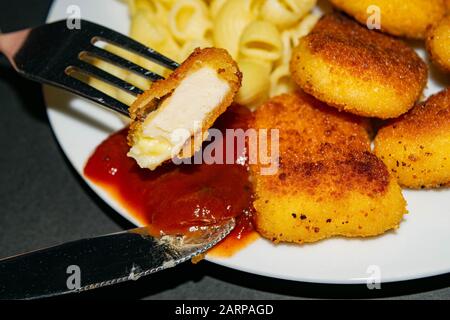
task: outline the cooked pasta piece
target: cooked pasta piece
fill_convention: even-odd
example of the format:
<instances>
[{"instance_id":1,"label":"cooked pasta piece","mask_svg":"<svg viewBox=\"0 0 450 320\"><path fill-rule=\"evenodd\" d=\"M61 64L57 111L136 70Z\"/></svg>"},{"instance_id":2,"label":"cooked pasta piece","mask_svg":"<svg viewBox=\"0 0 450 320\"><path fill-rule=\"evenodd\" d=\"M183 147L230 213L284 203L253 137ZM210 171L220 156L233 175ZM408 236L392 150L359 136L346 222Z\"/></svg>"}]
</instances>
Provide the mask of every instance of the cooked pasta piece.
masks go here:
<instances>
[{"instance_id":1,"label":"cooked pasta piece","mask_svg":"<svg viewBox=\"0 0 450 320\"><path fill-rule=\"evenodd\" d=\"M184 44L181 48L178 55L179 56L179 60L182 61L186 59L196 48L201 48L201 49L209 47L213 47L213 45L212 40L206 39L195 39L184 43Z\"/></svg>"},{"instance_id":2,"label":"cooked pasta piece","mask_svg":"<svg viewBox=\"0 0 450 320\"><path fill-rule=\"evenodd\" d=\"M176 2L178 0L157 0L159 1L167 8L169 8L173 6ZM147 0L150 1L154 1L152 0Z\"/></svg>"},{"instance_id":3,"label":"cooked pasta piece","mask_svg":"<svg viewBox=\"0 0 450 320\"><path fill-rule=\"evenodd\" d=\"M276 61L282 56L283 44L281 40L281 36L275 25L269 22L261 20L255 20L245 28L241 37L239 45L239 54L246 58L258 59L259 60Z\"/></svg>"},{"instance_id":4,"label":"cooked pasta piece","mask_svg":"<svg viewBox=\"0 0 450 320\"><path fill-rule=\"evenodd\" d=\"M207 37L207 34L212 32L212 23L209 18L209 14L208 9L204 2L200 0L179 0L172 7L169 14L169 29L178 42L183 43L188 40L203 38Z\"/></svg>"},{"instance_id":5,"label":"cooked pasta piece","mask_svg":"<svg viewBox=\"0 0 450 320\"><path fill-rule=\"evenodd\" d=\"M272 73L270 77L270 97L272 97L286 93L293 92L295 91L297 87L294 81L292 80L290 71L288 65L283 64L277 67Z\"/></svg>"},{"instance_id":6,"label":"cooked pasta piece","mask_svg":"<svg viewBox=\"0 0 450 320\"><path fill-rule=\"evenodd\" d=\"M210 14L212 18L215 18L223 6L228 0L212 0L210 3Z\"/></svg>"},{"instance_id":7,"label":"cooked pasta piece","mask_svg":"<svg viewBox=\"0 0 450 320\"><path fill-rule=\"evenodd\" d=\"M163 25L159 24L157 20L152 20L151 14L144 12L139 12L134 15L130 28L130 37L137 41L138 41L145 45L154 47L159 46L165 41L167 36L171 37L170 36L169 32Z\"/></svg>"},{"instance_id":8,"label":"cooked pasta piece","mask_svg":"<svg viewBox=\"0 0 450 320\"><path fill-rule=\"evenodd\" d=\"M127 0L125 1L129 6L130 14L133 19L136 14L145 14L149 17L151 17L153 21L160 21L160 24L166 26L168 17L168 11L166 7L159 1L145 0Z\"/></svg>"},{"instance_id":9,"label":"cooked pasta piece","mask_svg":"<svg viewBox=\"0 0 450 320\"><path fill-rule=\"evenodd\" d=\"M298 45L300 38L307 35L313 28L320 18L318 14L311 13L304 18L295 26L289 29L284 30L281 35L281 39L283 47L282 57L275 63L276 66L280 66L284 64L289 64L292 54L292 49Z\"/></svg>"},{"instance_id":10,"label":"cooked pasta piece","mask_svg":"<svg viewBox=\"0 0 450 320\"><path fill-rule=\"evenodd\" d=\"M215 19L213 28L214 40L216 46L227 50L234 59L238 58L239 47L239 43L242 33L247 26L249 24L257 18L258 14L258 8L259 0L228 0L219 11Z\"/></svg>"},{"instance_id":11,"label":"cooked pasta piece","mask_svg":"<svg viewBox=\"0 0 450 320\"><path fill-rule=\"evenodd\" d=\"M291 32L292 42L292 43L294 47L298 45L301 38L309 34L319 20L320 19L320 15L312 13L312 14L307 15L304 19L299 22L299 24L294 27Z\"/></svg>"},{"instance_id":12,"label":"cooked pasta piece","mask_svg":"<svg viewBox=\"0 0 450 320\"><path fill-rule=\"evenodd\" d=\"M238 64L243 76L242 85L236 97L236 103L243 105L253 109L268 98L270 86L270 66L263 62L258 62L251 59L243 59L238 61Z\"/></svg>"},{"instance_id":13,"label":"cooked pasta piece","mask_svg":"<svg viewBox=\"0 0 450 320\"><path fill-rule=\"evenodd\" d=\"M171 35L168 29L161 25L159 25L157 20L152 21L151 19L146 18L145 13L137 13L132 22L130 30L130 36L137 41L160 52L165 55L175 60L178 60L179 47ZM136 60L132 61L148 69L161 75L166 75L168 70L146 59L140 57Z\"/></svg>"},{"instance_id":14,"label":"cooked pasta piece","mask_svg":"<svg viewBox=\"0 0 450 320\"><path fill-rule=\"evenodd\" d=\"M135 0L120 0L123 2L128 6L129 14L132 17L136 11L135 6Z\"/></svg>"},{"instance_id":15,"label":"cooked pasta piece","mask_svg":"<svg viewBox=\"0 0 450 320\"><path fill-rule=\"evenodd\" d=\"M280 59L275 63L277 66L289 63L292 52L293 45L292 40L292 30L288 29L283 31L281 35L281 39L283 51Z\"/></svg>"},{"instance_id":16,"label":"cooked pasta piece","mask_svg":"<svg viewBox=\"0 0 450 320\"><path fill-rule=\"evenodd\" d=\"M282 29L287 28L295 24L307 14L316 4L316 0L266 0L263 5L261 9L261 15L263 19L270 22L274 24L278 27Z\"/></svg>"},{"instance_id":17,"label":"cooked pasta piece","mask_svg":"<svg viewBox=\"0 0 450 320\"><path fill-rule=\"evenodd\" d=\"M132 22L130 36L176 61L183 61L196 48L217 47L226 49L235 60L241 63L245 79L238 98L239 103L253 109L266 100L268 96L291 91L295 87L290 81L286 71L292 52L292 48L298 44L299 39L308 33L320 17L310 12L318 0L123 0L129 7ZM166 77L171 72L144 58L136 58L131 61ZM147 88L151 83L134 75L125 75L126 80L137 86ZM257 70L263 70L262 77L256 77ZM255 95L248 92L256 88ZM261 93L264 87L267 92Z\"/></svg>"}]
</instances>

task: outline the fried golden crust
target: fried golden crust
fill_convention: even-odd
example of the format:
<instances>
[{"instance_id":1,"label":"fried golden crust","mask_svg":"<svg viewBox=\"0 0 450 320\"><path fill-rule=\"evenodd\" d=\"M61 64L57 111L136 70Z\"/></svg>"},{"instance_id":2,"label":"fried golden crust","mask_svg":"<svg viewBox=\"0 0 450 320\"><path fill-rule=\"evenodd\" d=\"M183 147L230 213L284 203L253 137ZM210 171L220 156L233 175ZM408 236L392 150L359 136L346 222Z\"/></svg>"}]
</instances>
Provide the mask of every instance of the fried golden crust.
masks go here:
<instances>
[{"instance_id":1,"label":"fried golden crust","mask_svg":"<svg viewBox=\"0 0 450 320\"><path fill-rule=\"evenodd\" d=\"M300 40L299 46L294 49L290 65L292 77L303 90L332 106L362 116L384 118L394 118L408 111L420 97L426 84L428 71L426 65L414 51L401 41L368 29L340 14L334 13L325 16L318 22L310 34Z\"/></svg>"},{"instance_id":2,"label":"fried golden crust","mask_svg":"<svg viewBox=\"0 0 450 320\"><path fill-rule=\"evenodd\" d=\"M444 71L450 72L450 15L448 15L434 26L430 28L427 34L426 43L426 47L429 54L433 62L440 67Z\"/></svg>"},{"instance_id":3,"label":"fried golden crust","mask_svg":"<svg viewBox=\"0 0 450 320\"><path fill-rule=\"evenodd\" d=\"M450 88L431 97L425 102L420 104L403 116L394 120L379 130L375 140L375 154L381 158L396 177L401 185L410 188L431 188L443 186L450 186Z\"/></svg>"},{"instance_id":4,"label":"fried golden crust","mask_svg":"<svg viewBox=\"0 0 450 320\"><path fill-rule=\"evenodd\" d=\"M417 39L424 39L425 37L427 28L442 18L446 10L446 0L354 0L350 1L346 0L330 0L334 6L352 16L361 23L366 25L367 20L375 13L368 9L372 6L377 6L380 10L381 26L381 30L396 36L402 36Z\"/></svg>"},{"instance_id":5,"label":"fried golden crust","mask_svg":"<svg viewBox=\"0 0 450 320\"><path fill-rule=\"evenodd\" d=\"M237 92L241 86L242 76L236 63L227 52L226 50L217 48L207 48L203 49L197 49L166 79L157 81L152 84L151 88L138 97L136 101L129 108L131 123L128 138L128 142L131 147L134 143L135 133L139 131L143 122L151 111L175 90L184 78L191 73L203 67L208 66L217 71L219 76L230 84L230 89L220 105L215 108L213 112L209 114L202 124L202 129L205 131L212 126L215 121L232 103ZM195 150L192 149L190 154L182 154L181 157L190 157ZM195 146L199 146L198 142Z\"/></svg>"},{"instance_id":6,"label":"fried golden crust","mask_svg":"<svg viewBox=\"0 0 450 320\"><path fill-rule=\"evenodd\" d=\"M361 118L340 112L321 103L312 97L300 92L275 97L259 108L255 113L254 127L258 129L269 128L276 128L280 130L280 163L278 173L272 176L260 176L261 165L252 165L251 169L255 190L256 228L263 236L276 242L293 242L298 243L313 242L334 236L359 237L375 236L397 227L406 211L400 188L383 163L370 152L370 140Z\"/></svg>"}]
</instances>

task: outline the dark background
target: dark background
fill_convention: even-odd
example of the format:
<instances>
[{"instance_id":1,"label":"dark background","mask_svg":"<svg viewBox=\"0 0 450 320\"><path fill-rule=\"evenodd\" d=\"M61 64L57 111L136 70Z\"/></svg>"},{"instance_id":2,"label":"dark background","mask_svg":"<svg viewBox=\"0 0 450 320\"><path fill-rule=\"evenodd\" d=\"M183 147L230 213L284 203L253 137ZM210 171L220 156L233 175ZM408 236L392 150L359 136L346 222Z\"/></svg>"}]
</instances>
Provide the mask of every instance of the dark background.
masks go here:
<instances>
[{"instance_id":1,"label":"dark background","mask_svg":"<svg viewBox=\"0 0 450 320\"><path fill-rule=\"evenodd\" d=\"M0 249L0 258L31 250L71 240L113 232L132 227L93 193L72 168L60 149L50 129L43 102L40 85L25 80L16 75L2 56L0 62ZM392 297L406 299L450 299L450 275L392 284L382 284L382 290L370 291L364 286L321 285L284 281L257 276L228 269L204 261L197 265L185 264L140 280L94 291L65 297L78 298L177 299L267 299L294 298L387 298ZM52 1L48 0L0 0L0 27L3 33L43 23Z\"/></svg>"}]
</instances>

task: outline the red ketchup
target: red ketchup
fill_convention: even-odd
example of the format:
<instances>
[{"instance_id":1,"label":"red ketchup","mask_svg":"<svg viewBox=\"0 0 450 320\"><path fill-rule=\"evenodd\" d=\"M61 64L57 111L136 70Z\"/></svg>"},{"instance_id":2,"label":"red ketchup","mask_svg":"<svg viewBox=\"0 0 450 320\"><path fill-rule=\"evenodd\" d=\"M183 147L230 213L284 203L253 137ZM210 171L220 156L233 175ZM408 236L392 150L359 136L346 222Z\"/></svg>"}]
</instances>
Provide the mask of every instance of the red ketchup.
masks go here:
<instances>
[{"instance_id":1,"label":"red ketchup","mask_svg":"<svg viewBox=\"0 0 450 320\"><path fill-rule=\"evenodd\" d=\"M145 225L151 225L153 229L169 234L189 232L190 228L214 224L224 219L235 217L237 222L236 228L220 245L215 247L210 253L217 256L230 256L257 237L252 225L253 208L252 204L253 194L249 179L248 166L244 164L187 164L175 165L171 161L162 165L154 171L139 168L134 159L128 157L127 128L112 135L99 145L84 167L84 174L88 179L106 190L139 221ZM221 130L225 137L225 129L247 129L252 114L246 109L241 107L231 107L217 120L214 127ZM245 156L246 149L229 151L234 153L235 157Z\"/></svg>"}]
</instances>

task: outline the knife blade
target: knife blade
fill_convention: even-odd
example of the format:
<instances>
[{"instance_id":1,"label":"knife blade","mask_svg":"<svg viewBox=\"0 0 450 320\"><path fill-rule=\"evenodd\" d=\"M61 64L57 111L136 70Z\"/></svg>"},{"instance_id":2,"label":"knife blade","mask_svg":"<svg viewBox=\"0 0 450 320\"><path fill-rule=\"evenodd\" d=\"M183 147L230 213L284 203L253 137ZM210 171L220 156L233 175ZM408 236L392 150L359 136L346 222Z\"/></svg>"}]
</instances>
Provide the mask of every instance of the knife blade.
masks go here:
<instances>
[{"instance_id":1,"label":"knife blade","mask_svg":"<svg viewBox=\"0 0 450 320\"><path fill-rule=\"evenodd\" d=\"M186 235L163 235L156 234L148 227L138 228L112 234L70 242L55 246L0 260L0 299L33 299L89 290L132 280L175 266L192 258L206 251L215 245L228 235L235 226L234 218L217 225L198 228Z\"/></svg>"}]
</instances>

